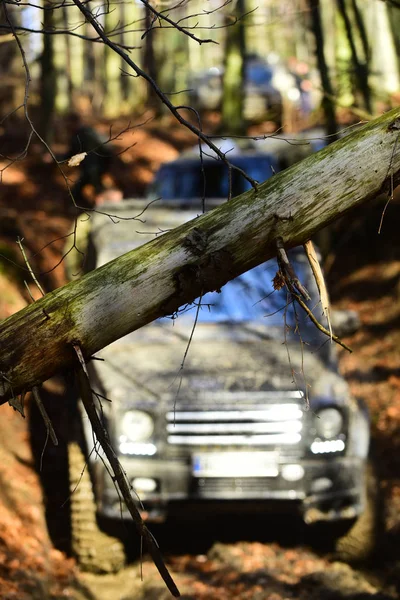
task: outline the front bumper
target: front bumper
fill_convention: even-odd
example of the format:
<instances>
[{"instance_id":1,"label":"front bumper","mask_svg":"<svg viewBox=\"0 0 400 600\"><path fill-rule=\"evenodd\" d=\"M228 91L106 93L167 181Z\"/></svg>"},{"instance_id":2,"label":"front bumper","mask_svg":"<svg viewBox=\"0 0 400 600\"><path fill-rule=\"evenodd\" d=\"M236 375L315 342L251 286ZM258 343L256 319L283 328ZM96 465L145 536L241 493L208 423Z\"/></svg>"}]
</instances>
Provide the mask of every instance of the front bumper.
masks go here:
<instances>
[{"instance_id":1,"label":"front bumper","mask_svg":"<svg viewBox=\"0 0 400 600\"><path fill-rule=\"evenodd\" d=\"M296 481L288 481L283 475L285 463L280 464L278 475L271 477L193 477L190 466L179 462L149 458L119 457L123 468L131 484L140 477L156 481L156 489L151 492L136 490L142 504L144 517L151 521L163 521L176 503L199 506L206 509L216 505L225 512L247 511L252 513L256 505L267 513L273 505L275 511L277 505L289 505L293 511L300 512L306 523L357 517L363 511L365 503L365 460L353 457L333 457L295 461L302 467L304 475ZM102 465L98 464L95 473L99 515L112 518L129 517L128 513L121 509L120 498L111 479Z\"/></svg>"}]
</instances>

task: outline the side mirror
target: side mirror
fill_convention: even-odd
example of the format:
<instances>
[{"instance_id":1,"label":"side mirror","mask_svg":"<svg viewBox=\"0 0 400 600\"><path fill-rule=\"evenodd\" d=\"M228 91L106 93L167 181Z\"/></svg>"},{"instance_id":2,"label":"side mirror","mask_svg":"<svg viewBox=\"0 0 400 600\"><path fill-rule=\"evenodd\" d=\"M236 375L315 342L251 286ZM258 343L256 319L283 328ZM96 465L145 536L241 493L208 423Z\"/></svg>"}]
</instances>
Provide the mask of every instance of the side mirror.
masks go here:
<instances>
[{"instance_id":1,"label":"side mirror","mask_svg":"<svg viewBox=\"0 0 400 600\"><path fill-rule=\"evenodd\" d=\"M361 322L359 316L357 312L353 310L333 310L331 313L331 323L333 332L339 337L344 337L352 334L359 330L361 326Z\"/></svg>"}]
</instances>

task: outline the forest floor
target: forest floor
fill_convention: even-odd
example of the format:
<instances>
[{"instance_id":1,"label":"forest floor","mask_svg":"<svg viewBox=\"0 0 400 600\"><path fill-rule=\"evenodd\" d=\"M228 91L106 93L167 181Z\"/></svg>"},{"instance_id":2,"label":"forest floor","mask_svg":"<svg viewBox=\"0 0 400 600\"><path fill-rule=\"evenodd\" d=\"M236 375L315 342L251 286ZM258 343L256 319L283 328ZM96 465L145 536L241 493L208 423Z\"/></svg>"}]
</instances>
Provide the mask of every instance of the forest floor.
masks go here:
<instances>
[{"instance_id":1,"label":"forest floor","mask_svg":"<svg viewBox=\"0 0 400 600\"><path fill-rule=\"evenodd\" d=\"M352 354L340 352L341 367L355 396L365 399L371 411L374 455L379 466L380 484L385 500L384 531L377 556L368 564L351 567L338 561L329 553L312 549L303 527L296 520L280 519L225 520L196 527L181 527L175 523L157 535L172 573L185 599L221 600L234 598L239 600L336 599L361 600L398 598L400 591L400 369L398 359L400 344L400 247L398 240L400 203L399 199L388 206L381 235L377 233L383 205L380 200L353 212L333 229L335 254L328 258L330 290L336 307L357 309L362 323L360 330L345 341L354 349ZM31 444L29 410L25 419L4 405L0 426L0 600L44 600L68 598L79 600L162 600L170 597L151 562L145 557L142 564L137 558L119 574L102 576L81 573L71 558L64 553L62 539L56 550L48 533L44 496L47 492L41 485ZM65 280L63 265L53 269L61 257L65 240L60 239L44 249L45 245L70 232L73 221L63 180L55 166L41 163L38 149L32 156L4 171L0 207L0 318L4 318L23 307L29 301L20 268L23 264L15 243L17 236L24 237L29 258L38 272L50 271L41 281L48 290L63 284ZM128 197L141 194L159 164L193 143L193 139L175 127L158 128L148 125L127 134L115 143L122 149L132 143L137 144L122 154L114 179ZM68 492L57 479L54 485L60 508L67 502ZM52 466L55 456L49 446L43 456L43 467ZM47 384L50 391L57 393L57 380Z\"/></svg>"}]
</instances>

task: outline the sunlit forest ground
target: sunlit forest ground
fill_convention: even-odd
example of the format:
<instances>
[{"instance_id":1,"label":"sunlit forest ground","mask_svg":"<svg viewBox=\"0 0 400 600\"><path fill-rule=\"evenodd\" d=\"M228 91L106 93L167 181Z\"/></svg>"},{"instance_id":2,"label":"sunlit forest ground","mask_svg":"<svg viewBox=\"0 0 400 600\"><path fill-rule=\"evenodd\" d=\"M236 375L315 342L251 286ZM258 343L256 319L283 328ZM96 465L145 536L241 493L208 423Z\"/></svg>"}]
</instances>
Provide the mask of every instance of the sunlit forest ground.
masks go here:
<instances>
[{"instance_id":1,"label":"sunlit forest ground","mask_svg":"<svg viewBox=\"0 0 400 600\"><path fill-rule=\"evenodd\" d=\"M369 566L357 571L303 546L279 544L274 540L239 542L230 531L229 543L215 543L203 553L171 553L170 566L187 598L218 600L233 598L282 600L286 598L372 598L381 589L383 598L396 598L400 588L400 396L400 370L398 360L400 341L400 247L397 241L400 210L400 199L399 195L388 206L380 235L378 229L385 200L377 200L359 209L334 227L332 248L327 260L329 284L335 306L358 310L362 323L361 329L346 341L353 350L352 355L341 351L341 366L355 396L364 398L372 412L373 452L377 459L385 501L385 532L378 555ZM110 598L109 585L120 586L122 598L160 599L169 597L152 565L145 559L143 585L139 580L138 564L111 580L81 575L71 559L52 547L45 527L42 492L30 449L27 421L9 409L0 422L0 595L3 600L13 599ZM27 159L10 167L3 174L3 194L0 203L0 253L7 258L0 261L0 318L5 318L29 302L23 280L25 276L15 264L24 266L16 244L17 236L26 237L27 250L33 266L40 272L49 272L42 279L47 291L65 283L63 264L52 270L61 258L65 241L63 237L71 231L74 217L63 179L56 165L42 163L38 147ZM142 194L159 165L193 144L192 135L166 121L161 124L153 122L125 133L113 144L121 151L110 178L129 197ZM52 461L51 448L46 448L42 461ZM246 539L246 526L242 522L238 539ZM124 129L124 123L115 122L112 131ZM99 128L106 132L110 125L104 122Z\"/></svg>"}]
</instances>

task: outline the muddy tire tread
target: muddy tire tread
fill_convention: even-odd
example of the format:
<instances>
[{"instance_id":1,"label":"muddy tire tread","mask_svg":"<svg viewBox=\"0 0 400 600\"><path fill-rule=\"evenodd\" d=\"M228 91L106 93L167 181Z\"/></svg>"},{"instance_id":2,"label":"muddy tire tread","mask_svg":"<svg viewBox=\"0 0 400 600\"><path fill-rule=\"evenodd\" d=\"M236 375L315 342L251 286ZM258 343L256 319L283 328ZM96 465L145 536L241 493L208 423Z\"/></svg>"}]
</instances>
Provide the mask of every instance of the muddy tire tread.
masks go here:
<instances>
[{"instance_id":1,"label":"muddy tire tread","mask_svg":"<svg viewBox=\"0 0 400 600\"><path fill-rule=\"evenodd\" d=\"M70 492L71 530L71 542L72 552L76 559L81 570L94 573L102 574L118 572L125 565L125 551L122 542L118 539L110 536L100 530L97 523L96 505L91 478L82 449L77 442L69 442L68 449Z\"/></svg>"}]
</instances>

